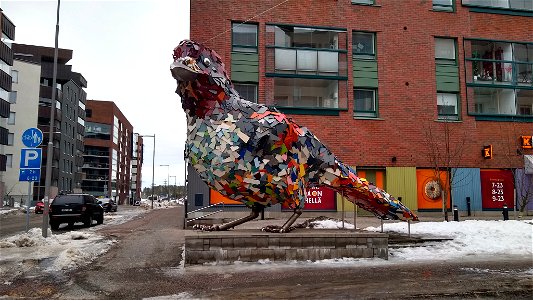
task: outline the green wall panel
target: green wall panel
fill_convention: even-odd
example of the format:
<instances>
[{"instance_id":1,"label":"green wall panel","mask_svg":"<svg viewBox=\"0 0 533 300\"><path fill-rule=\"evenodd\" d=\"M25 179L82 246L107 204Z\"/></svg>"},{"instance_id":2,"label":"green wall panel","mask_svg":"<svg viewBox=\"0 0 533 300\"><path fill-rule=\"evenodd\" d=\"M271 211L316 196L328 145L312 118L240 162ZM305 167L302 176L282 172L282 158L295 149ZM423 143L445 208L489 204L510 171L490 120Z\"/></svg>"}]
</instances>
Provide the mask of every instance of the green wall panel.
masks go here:
<instances>
[{"instance_id":1,"label":"green wall panel","mask_svg":"<svg viewBox=\"0 0 533 300\"><path fill-rule=\"evenodd\" d=\"M357 60L353 60L353 66L352 71L353 77L354 87L371 87L378 88L378 78L377 61Z\"/></svg>"},{"instance_id":2,"label":"green wall panel","mask_svg":"<svg viewBox=\"0 0 533 300\"><path fill-rule=\"evenodd\" d=\"M231 63L231 78L233 81L254 82L259 82L259 70L258 53L246 53L232 52Z\"/></svg>"},{"instance_id":3,"label":"green wall panel","mask_svg":"<svg viewBox=\"0 0 533 300\"><path fill-rule=\"evenodd\" d=\"M446 65L442 65L436 64L436 73L437 91L442 91L459 92L459 73L458 66Z\"/></svg>"},{"instance_id":4,"label":"green wall panel","mask_svg":"<svg viewBox=\"0 0 533 300\"><path fill-rule=\"evenodd\" d=\"M417 191L417 186L416 167L386 167L386 186L385 190L390 194L396 198L402 197L402 203L406 205L410 209L415 211L418 210Z\"/></svg>"}]
</instances>

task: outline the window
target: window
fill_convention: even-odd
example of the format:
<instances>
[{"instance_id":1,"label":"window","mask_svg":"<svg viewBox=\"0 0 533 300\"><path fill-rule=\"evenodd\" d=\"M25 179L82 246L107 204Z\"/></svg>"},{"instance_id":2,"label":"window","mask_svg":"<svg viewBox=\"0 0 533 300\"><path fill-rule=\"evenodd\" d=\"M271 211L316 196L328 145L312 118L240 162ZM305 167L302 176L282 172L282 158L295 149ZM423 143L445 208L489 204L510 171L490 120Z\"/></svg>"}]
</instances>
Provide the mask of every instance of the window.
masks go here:
<instances>
[{"instance_id":1,"label":"window","mask_svg":"<svg viewBox=\"0 0 533 300\"><path fill-rule=\"evenodd\" d=\"M14 140L14 133L9 133L8 136L8 141L7 145L9 146L13 146Z\"/></svg>"},{"instance_id":2,"label":"window","mask_svg":"<svg viewBox=\"0 0 533 300\"><path fill-rule=\"evenodd\" d=\"M351 0L351 3L354 4L361 4L372 5L374 4L374 0Z\"/></svg>"},{"instance_id":3,"label":"window","mask_svg":"<svg viewBox=\"0 0 533 300\"><path fill-rule=\"evenodd\" d=\"M477 6L497 8L506 8L533 11L533 1L529 0L462 0L462 5Z\"/></svg>"},{"instance_id":4,"label":"window","mask_svg":"<svg viewBox=\"0 0 533 300\"><path fill-rule=\"evenodd\" d=\"M470 40L471 53L465 53L468 94L473 96L474 100L475 114L532 116L533 104L533 93L530 89L533 83L533 43L527 42L510 42L483 40Z\"/></svg>"},{"instance_id":5,"label":"window","mask_svg":"<svg viewBox=\"0 0 533 300\"><path fill-rule=\"evenodd\" d=\"M295 78L274 78L274 106L293 107L322 108L338 108L338 80L313 79Z\"/></svg>"},{"instance_id":6,"label":"window","mask_svg":"<svg viewBox=\"0 0 533 300\"><path fill-rule=\"evenodd\" d=\"M106 140L110 140L111 134L111 125L92 122L86 122L85 125L85 138L92 138Z\"/></svg>"},{"instance_id":7,"label":"window","mask_svg":"<svg viewBox=\"0 0 533 300\"><path fill-rule=\"evenodd\" d=\"M352 32L352 52L355 58L366 58L375 59L375 33L361 32Z\"/></svg>"},{"instance_id":8,"label":"window","mask_svg":"<svg viewBox=\"0 0 533 300\"><path fill-rule=\"evenodd\" d=\"M15 112L10 112L8 120L8 124L7 122L8 125L13 125L15 124L16 114Z\"/></svg>"},{"instance_id":9,"label":"window","mask_svg":"<svg viewBox=\"0 0 533 300\"><path fill-rule=\"evenodd\" d=\"M437 93L437 110L439 119L450 120L458 120L458 95L453 93Z\"/></svg>"},{"instance_id":10,"label":"window","mask_svg":"<svg viewBox=\"0 0 533 300\"><path fill-rule=\"evenodd\" d=\"M256 103L257 103L257 84L234 83L234 87L235 89L243 99Z\"/></svg>"},{"instance_id":11,"label":"window","mask_svg":"<svg viewBox=\"0 0 533 300\"><path fill-rule=\"evenodd\" d=\"M456 0L433 0L433 10L440 11L454 11L454 1Z\"/></svg>"},{"instance_id":12,"label":"window","mask_svg":"<svg viewBox=\"0 0 533 300\"><path fill-rule=\"evenodd\" d=\"M370 89L354 89L354 117L377 117L377 107L376 94L376 90Z\"/></svg>"},{"instance_id":13,"label":"window","mask_svg":"<svg viewBox=\"0 0 533 300\"><path fill-rule=\"evenodd\" d=\"M257 43L258 45L257 36L258 26L255 24L250 24L232 23L232 51L245 52L257 52Z\"/></svg>"},{"instance_id":14,"label":"window","mask_svg":"<svg viewBox=\"0 0 533 300\"><path fill-rule=\"evenodd\" d=\"M91 118L92 116L92 109L86 109L85 112L86 118Z\"/></svg>"},{"instance_id":15,"label":"window","mask_svg":"<svg viewBox=\"0 0 533 300\"><path fill-rule=\"evenodd\" d=\"M6 156L6 167L12 168L13 156L12 154L8 154L4 155Z\"/></svg>"},{"instance_id":16,"label":"window","mask_svg":"<svg viewBox=\"0 0 533 300\"><path fill-rule=\"evenodd\" d=\"M12 83L18 83L18 73L20 73L16 70L11 70Z\"/></svg>"},{"instance_id":17,"label":"window","mask_svg":"<svg viewBox=\"0 0 533 300\"><path fill-rule=\"evenodd\" d=\"M17 91L11 91L9 94L9 101L11 104L15 104L17 101Z\"/></svg>"},{"instance_id":18,"label":"window","mask_svg":"<svg viewBox=\"0 0 533 300\"><path fill-rule=\"evenodd\" d=\"M456 64L455 39L447 38L435 38L435 58L437 63L444 64Z\"/></svg>"}]
</instances>

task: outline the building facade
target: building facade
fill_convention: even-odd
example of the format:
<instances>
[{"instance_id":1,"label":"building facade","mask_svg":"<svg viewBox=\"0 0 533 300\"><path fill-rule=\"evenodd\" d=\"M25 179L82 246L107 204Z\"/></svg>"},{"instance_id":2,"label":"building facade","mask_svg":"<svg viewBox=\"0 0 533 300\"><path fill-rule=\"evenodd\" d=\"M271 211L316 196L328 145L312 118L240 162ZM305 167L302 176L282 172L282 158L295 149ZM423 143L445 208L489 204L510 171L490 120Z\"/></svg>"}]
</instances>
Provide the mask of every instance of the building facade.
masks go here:
<instances>
[{"instance_id":1,"label":"building facade","mask_svg":"<svg viewBox=\"0 0 533 300\"><path fill-rule=\"evenodd\" d=\"M133 149L133 127L129 121L115 104L113 101L107 101L87 100L86 105L85 140L85 147L83 169L85 176L81 187L83 192L92 194L97 197L109 197L117 200L119 204L129 203L131 195L131 172Z\"/></svg>"},{"instance_id":2,"label":"building facade","mask_svg":"<svg viewBox=\"0 0 533 300\"><path fill-rule=\"evenodd\" d=\"M446 191L447 206L454 205L466 210L468 206L479 211L501 209L504 203L512 209L514 197L533 197L532 175L524 166L533 159L531 140L533 133L533 2L521 0L485 1L475 0L392 1L384 0L276 1L233 0L217 1L217 6L206 0L193 0L191 4L191 39L205 43L222 57L237 91L248 100L275 107L308 128L344 162L356 167L359 176L365 177L399 198L410 208L420 211L437 211L442 209L444 200L435 183ZM201 187L191 183L188 194L194 206L207 205L219 197Z\"/></svg>"},{"instance_id":3,"label":"building facade","mask_svg":"<svg viewBox=\"0 0 533 300\"><path fill-rule=\"evenodd\" d=\"M22 148L27 148L23 143L21 138L24 131L29 128L33 128L37 127L38 119L41 70L41 65L34 62L21 60L20 58L15 58L13 63L12 72L17 74L16 79L13 80L12 91L9 99L12 115L13 113L12 122L6 127L10 130L9 137L9 141L5 151L10 157L10 164L7 168L5 174L5 196L16 202L27 199L28 189L28 182L19 182L20 153Z\"/></svg>"},{"instance_id":4,"label":"building facade","mask_svg":"<svg viewBox=\"0 0 533 300\"><path fill-rule=\"evenodd\" d=\"M12 164L12 156L6 155L4 146L9 144L9 131L6 127L7 123L12 123L9 99L12 88L12 81L16 80L16 74L12 74L11 67L13 64L13 59L12 42L15 38L15 26L5 15L0 7L0 25L1 31L0 54L0 207L4 206L4 200L6 189L4 174L7 168L7 166ZM15 75L14 79L12 75Z\"/></svg>"},{"instance_id":5,"label":"building facade","mask_svg":"<svg viewBox=\"0 0 533 300\"><path fill-rule=\"evenodd\" d=\"M43 132L43 153L40 182L34 184L33 195L34 199L39 199L44 197L45 190L46 164L48 152L49 130L53 132L52 168L51 187L50 191L52 199L59 191L76 192L81 192L82 170L82 164L83 142L85 130L84 124L86 93L83 89L87 87L86 79L79 73L72 71L72 66L67 64L72 57L72 50L66 49L58 49L57 82L54 117L54 126L50 128L50 123L52 103L54 48L33 45L13 44L14 58L41 65L41 70L39 86L37 127Z\"/></svg>"}]
</instances>

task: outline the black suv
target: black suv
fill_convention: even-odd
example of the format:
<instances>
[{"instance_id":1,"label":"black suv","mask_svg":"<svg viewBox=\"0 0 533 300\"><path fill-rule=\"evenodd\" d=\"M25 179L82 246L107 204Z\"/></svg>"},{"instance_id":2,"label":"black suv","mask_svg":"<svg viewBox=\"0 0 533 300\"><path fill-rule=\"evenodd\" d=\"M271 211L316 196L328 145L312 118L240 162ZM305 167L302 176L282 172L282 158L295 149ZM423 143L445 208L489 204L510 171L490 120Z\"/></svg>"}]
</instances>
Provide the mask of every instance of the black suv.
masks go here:
<instances>
[{"instance_id":1,"label":"black suv","mask_svg":"<svg viewBox=\"0 0 533 300\"><path fill-rule=\"evenodd\" d=\"M104 211L101 205L98 204L94 196L87 194L68 194L64 195L57 195L50 205L49 218L49 222L52 229L56 231L61 223L68 223L69 228L73 226L75 222L83 222L86 227L90 227L95 219L98 224L102 224L104 219Z\"/></svg>"}]
</instances>

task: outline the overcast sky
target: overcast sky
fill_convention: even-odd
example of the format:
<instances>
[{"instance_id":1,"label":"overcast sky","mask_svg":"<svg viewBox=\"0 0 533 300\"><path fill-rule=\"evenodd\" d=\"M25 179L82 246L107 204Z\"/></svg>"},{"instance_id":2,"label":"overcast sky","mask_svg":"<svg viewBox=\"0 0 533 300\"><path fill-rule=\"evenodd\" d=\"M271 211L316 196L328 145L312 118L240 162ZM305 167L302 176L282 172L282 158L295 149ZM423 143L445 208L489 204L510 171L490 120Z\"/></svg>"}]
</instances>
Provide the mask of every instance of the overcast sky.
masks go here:
<instances>
[{"instance_id":1,"label":"overcast sky","mask_svg":"<svg viewBox=\"0 0 533 300\"><path fill-rule=\"evenodd\" d=\"M61 0L59 27L59 47L73 50L73 58L70 62L74 71L81 73L88 81L87 99L114 101L132 124L135 132L147 135L156 134L155 175L155 185L163 184L170 174L170 184L183 185L184 177L183 153L186 131L185 116L181 108L179 97L175 94L176 84L169 71L169 66L172 62L172 50L180 41L189 37L189 0L87 1ZM0 5L6 16L16 25L15 43L54 47L54 42L57 1L39 1L1 0ZM150 186L152 181L152 160L153 138L145 138L144 161L142 175L143 187Z\"/></svg>"}]
</instances>

